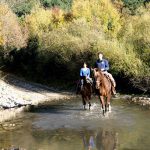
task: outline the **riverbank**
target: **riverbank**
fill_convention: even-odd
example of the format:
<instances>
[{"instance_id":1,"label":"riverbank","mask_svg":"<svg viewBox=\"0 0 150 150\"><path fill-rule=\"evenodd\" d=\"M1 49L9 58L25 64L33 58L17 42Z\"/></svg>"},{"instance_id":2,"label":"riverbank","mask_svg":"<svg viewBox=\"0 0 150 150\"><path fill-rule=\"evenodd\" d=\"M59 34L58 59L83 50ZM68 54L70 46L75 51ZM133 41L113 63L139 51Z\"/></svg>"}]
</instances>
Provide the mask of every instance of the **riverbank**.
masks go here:
<instances>
[{"instance_id":1,"label":"riverbank","mask_svg":"<svg viewBox=\"0 0 150 150\"><path fill-rule=\"evenodd\" d=\"M25 111L31 107L29 106L35 106L41 103L43 103L47 101L58 100L65 99L69 99L73 97L73 94L70 92L59 91L56 89L39 84L35 83L28 82L23 79L17 77L9 74L10 75L5 75L4 77L0 79L0 122L2 122L10 119L11 118L16 117L16 115L21 113L21 112Z\"/></svg>"},{"instance_id":2,"label":"riverbank","mask_svg":"<svg viewBox=\"0 0 150 150\"><path fill-rule=\"evenodd\" d=\"M146 96L134 96L130 98L129 101L130 102L143 106L144 106L150 109L150 97Z\"/></svg>"},{"instance_id":3,"label":"riverbank","mask_svg":"<svg viewBox=\"0 0 150 150\"><path fill-rule=\"evenodd\" d=\"M150 97L147 95L121 95L117 97L120 97L118 98L128 102L129 103L131 103L139 105L146 108L150 109Z\"/></svg>"}]
</instances>

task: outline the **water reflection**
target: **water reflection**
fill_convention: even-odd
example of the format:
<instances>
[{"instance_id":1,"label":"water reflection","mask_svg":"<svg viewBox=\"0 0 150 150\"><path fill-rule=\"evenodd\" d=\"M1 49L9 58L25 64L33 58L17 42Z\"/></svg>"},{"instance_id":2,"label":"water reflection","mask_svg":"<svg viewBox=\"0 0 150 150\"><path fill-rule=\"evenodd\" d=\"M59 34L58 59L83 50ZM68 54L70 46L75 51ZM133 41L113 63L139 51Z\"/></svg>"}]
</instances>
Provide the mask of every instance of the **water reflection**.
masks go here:
<instances>
[{"instance_id":1,"label":"water reflection","mask_svg":"<svg viewBox=\"0 0 150 150\"><path fill-rule=\"evenodd\" d=\"M89 133L85 134L87 132L81 133L82 142L83 140L83 145L85 150L91 150L95 148L95 135L96 134L92 133L92 131L88 134Z\"/></svg>"},{"instance_id":2,"label":"water reflection","mask_svg":"<svg viewBox=\"0 0 150 150\"><path fill-rule=\"evenodd\" d=\"M102 130L98 132L96 138L96 144L97 150L113 150L117 149L118 139L118 134L116 132L104 130Z\"/></svg>"},{"instance_id":3,"label":"water reflection","mask_svg":"<svg viewBox=\"0 0 150 150\"><path fill-rule=\"evenodd\" d=\"M87 150L115 150L117 149L118 141L118 133L114 131L111 131L103 129L99 129L97 132L93 131L87 132L82 133L81 136L83 141L84 149Z\"/></svg>"},{"instance_id":4,"label":"water reflection","mask_svg":"<svg viewBox=\"0 0 150 150\"><path fill-rule=\"evenodd\" d=\"M81 130L68 129L62 128L63 129L51 130L34 130L30 131L25 129L23 132L17 131L19 132L6 132L0 133L0 149L13 150L17 149L18 150L31 150L29 149L36 150L64 150L78 150L76 149L83 150L115 150L117 147L118 141L118 137L116 132L103 129L103 128L95 130L89 130L85 128Z\"/></svg>"}]
</instances>

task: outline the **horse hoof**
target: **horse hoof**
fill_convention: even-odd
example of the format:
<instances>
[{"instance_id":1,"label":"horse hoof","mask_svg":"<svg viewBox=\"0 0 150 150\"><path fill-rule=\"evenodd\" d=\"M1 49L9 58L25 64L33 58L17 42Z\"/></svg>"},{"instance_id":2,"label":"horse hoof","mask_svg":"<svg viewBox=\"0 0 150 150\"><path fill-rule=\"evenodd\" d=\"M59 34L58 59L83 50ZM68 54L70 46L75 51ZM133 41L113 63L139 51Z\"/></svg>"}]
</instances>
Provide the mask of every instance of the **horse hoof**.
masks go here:
<instances>
[{"instance_id":1,"label":"horse hoof","mask_svg":"<svg viewBox=\"0 0 150 150\"><path fill-rule=\"evenodd\" d=\"M87 110L85 106L83 106L83 110Z\"/></svg>"},{"instance_id":2,"label":"horse hoof","mask_svg":"<svg viewBox=\"0 0 150 150\"><path fill-rule=\"evenodd\" d=\"M104 109L102 109L103 115L106 113L106 110Z\"/></svg>"},{"instance_id":3,"label":"horse hoof","mask_svg":"<svg viewBox=\"0 0 150 150\"><path fill-rule=\"evenodd\" d=\"M105 116L105 111L103 109L103 116Z\"/></svg>"},{"instance_id":4,"label":"horse hoof","mask_svg":"<svg viewBox=\"0 0 150 150\"><path fill-rule=\"evenodd\" d=\"M108 112L111 112L111 107L110 104L107 108Z\"/></svg>"},{"instance_id":5,"label":"horse hoof","mask_svg":"<svg viewBox=\"0 0 150 150\"><path fill-rule=\"evenodd\" d=\"M89 104L89 111L91 107L91 104Z\"/></svg>"}]
</instances>

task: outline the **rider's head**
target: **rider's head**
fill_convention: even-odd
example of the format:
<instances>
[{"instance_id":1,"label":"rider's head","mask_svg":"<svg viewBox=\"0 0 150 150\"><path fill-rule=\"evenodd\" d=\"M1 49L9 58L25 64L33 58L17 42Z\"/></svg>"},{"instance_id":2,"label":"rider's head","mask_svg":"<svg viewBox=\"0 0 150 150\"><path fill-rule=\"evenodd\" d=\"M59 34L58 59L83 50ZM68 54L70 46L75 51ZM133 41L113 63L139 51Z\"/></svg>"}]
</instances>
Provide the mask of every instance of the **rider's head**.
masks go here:
<instances>
[{"instance_id":1,"label":"rider's head","mask_svg":"<svg viewBox=\"0 0 150 150\"><path fill-rule=\"evenodd\" d=\"M103 58L103 54L104 53L100 52L98 54L99 59L102 60Z\"/></svg>"},{"instance_id":2,"label":"rider's head","mask_svg":"<svg viewBox=\"0 0 150 150\"><path fill-rule=\"evenodd\" d=\"M84 61L83 66L85 69L87 66L87 65Z\"/></svg>"}]
</instances>

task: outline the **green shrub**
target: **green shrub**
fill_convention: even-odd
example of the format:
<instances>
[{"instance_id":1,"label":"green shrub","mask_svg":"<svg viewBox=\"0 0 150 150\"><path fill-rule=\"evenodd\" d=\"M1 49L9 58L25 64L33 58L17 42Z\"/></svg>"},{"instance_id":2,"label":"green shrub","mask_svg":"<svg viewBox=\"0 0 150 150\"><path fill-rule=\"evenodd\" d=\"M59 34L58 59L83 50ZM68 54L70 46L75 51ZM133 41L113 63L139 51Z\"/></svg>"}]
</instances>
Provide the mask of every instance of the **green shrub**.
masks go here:
<instances>
[{"instance_id":1,"label":"green shrub","mask_svg":"<svg viewBox=\"0 0 150 150\"><path fill-rule=\"evenodd\" d=\"M135 49L141 59L150 66L149 57L150 59L150 13L146 13L142 15L136 20L135 19L134 29L135 29L133 37L134 41L133 39Z\"/></svg>"},{"instance_id":2,"label":"green shrub","mask_svg":"<svg viewBox=\"0 0 150 150\"><path fill-rule=\"evenodd\" d=\"M71 9L72 1L74 0L40 0L44 7L48 7L51 8L55 6L56 6L65 10L70 10Z\"/></svg>"},{"instance_id":3,"label":"green shrub","mask_svg":"<svg viewBox=\"0 0 150 150\"><path fill-rule=\"evenodd\" d=\"M34 1L36 0L29 1L30 0L25 0L19 3L14 6L13 5L13 10L17 15L19 17L27 15L25 14L30 14L31 11L35 4L35 2Z\"/></svg>"},{"instance_id":4,"label":"green shrub","mask_svg":"<svg viewBox=\"0 0 150 150\"><path fill-rule=\"evenodd\" d=\"M133 50L137 56L142 61L144 70L145 70L145 74L148 73L147 68L149 71L150 62L149 64L150 52L150 29L150 14L147 12L140 16L138 16L126 18L126 21L118 37L120 41L120 42L125 43L125 47L126 47L128 53L130 53L132 49Z\"/></svg>"},{"instance_id":5,"label":"green shrub","mask_svg":"<svg viewBox=\"0 0 150 150\"><path fill-rule=\"evenodd\" d=\"M39 0L12 0L14 1L10 0L2 0L1 3L4 3L8 5L18 17L20 17L30 13L33 7L38 3L39 3Z\"/></svg>"},{"instance_id":6,"label":"green shrub","mask_svg":"<svg viewBox=\"0 0 150 150\"><path fill-rule=\"evenodd\" d=\"M143 5L145 0L122 0L124 3L125 7L127 7L130 11L132 15L135 15L136 13L136 11L139 7Z\"/></svg>"}]
</instances>

